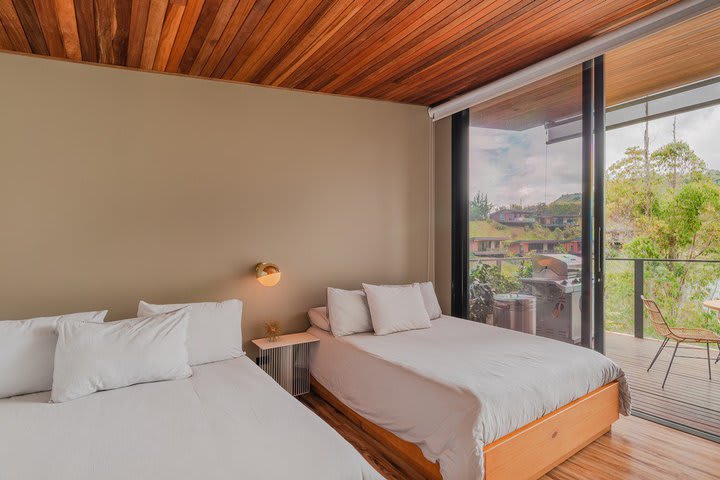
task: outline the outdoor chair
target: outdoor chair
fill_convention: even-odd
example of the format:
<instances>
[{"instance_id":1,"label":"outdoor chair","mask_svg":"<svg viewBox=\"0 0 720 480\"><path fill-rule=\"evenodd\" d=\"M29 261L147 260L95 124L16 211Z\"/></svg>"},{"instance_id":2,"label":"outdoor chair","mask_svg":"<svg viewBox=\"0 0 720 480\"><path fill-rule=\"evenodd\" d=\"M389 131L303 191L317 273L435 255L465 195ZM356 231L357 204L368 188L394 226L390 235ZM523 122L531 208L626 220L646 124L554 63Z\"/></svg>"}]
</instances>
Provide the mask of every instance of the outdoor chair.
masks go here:
<instances>
[{"instance_id":1,"label":"outdoor chair","mask_svg":"<svg viewBox=\"0 0 720 480\"><path fill-rule=\"evenodd\" d=\"M711 373L710 344L715 343L720 350L720 336L714 332L706 329L698 328L686 328L670 327L667 323L660 309L654 300L648 299L643 296L642 299L644 305L649 314L650 319L655 329L664 339L661 345L647 370L649 372L663 350L671 339L676 342L673 352L662 386L664 388L679 346L682 342L706 344L709 380L712 379ZM699 357L676 355L680 358L703 358ZM715 361L716 364L720 358L720 352ZM697 349L692 347L680 347L684 348Z\"/></svg>"}]
</instances>

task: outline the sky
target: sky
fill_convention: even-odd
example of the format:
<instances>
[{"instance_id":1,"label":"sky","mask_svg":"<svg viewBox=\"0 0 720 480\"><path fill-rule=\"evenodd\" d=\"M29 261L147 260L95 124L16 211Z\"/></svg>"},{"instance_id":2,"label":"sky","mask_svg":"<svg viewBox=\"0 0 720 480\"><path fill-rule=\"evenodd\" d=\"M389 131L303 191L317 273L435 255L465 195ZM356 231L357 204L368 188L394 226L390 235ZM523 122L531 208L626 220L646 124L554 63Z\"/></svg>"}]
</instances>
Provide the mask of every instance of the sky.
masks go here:
<instances>
[{"instance_id":1,"label":"sky","mask_svg":"<svg viewBox=\"0 0 720 480\"><path fill-rule=\"evenodd\" d=\"M477 192L487 193L490 201L496 205L522 204L527 205L542 202L551 202L563 194L581 192L581 142L579 138L545 146L546 136L544 126L520 132L480 128L470 128L470 191L472 196ZM677 115L677 139L686 141L706 163L708 168L720 170L720 105ZM644 123L606 132L606 162L608 166L621 159L626 148L643 144ZM672 141L673 116L650 121L649 127L651 151Z\"/></svg>"}]
</instances>

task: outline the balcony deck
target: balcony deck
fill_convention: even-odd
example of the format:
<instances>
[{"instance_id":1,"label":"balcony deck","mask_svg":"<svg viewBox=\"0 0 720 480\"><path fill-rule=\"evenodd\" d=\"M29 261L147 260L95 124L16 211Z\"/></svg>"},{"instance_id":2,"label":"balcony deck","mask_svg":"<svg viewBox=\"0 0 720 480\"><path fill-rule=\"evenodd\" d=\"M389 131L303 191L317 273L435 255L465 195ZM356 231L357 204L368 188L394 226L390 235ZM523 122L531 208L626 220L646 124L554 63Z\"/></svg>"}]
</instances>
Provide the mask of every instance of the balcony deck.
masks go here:
<instances>
[{"instance_id":1,"label":"balcony deck","mask_svg":"<svg viewBox=\"0 0 720 480\"><path fill-rule=\"evenodd\" d=\"M664 389L660 388L672 354L672 348L665 348L650 372L645 372L661 343L653 339L639 339L628 335L606 332L606 355L618 363L625 372L631 389L634 410L664 418L720 437L720 363L714 364L718 352L717 348L711 348L713 380L709 381L705 347L698 351L684 349L678 350L678 355L698 356L702 359L676 358Z\"/></svg>"}]
</instances>

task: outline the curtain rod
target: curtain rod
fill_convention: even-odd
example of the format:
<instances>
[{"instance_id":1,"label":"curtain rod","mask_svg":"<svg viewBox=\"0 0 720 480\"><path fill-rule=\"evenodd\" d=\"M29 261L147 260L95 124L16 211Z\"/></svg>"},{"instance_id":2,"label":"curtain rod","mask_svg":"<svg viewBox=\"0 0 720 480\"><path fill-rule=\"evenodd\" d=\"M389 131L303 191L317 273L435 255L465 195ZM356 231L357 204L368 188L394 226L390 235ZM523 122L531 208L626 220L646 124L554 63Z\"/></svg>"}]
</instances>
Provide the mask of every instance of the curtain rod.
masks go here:
<instances>
[{"instance_id":1,"label":"curtain rod","mask_svg":"<svg viewBox=\"0 0 720 480\"><path fill-rule=\"evenodd\" d=\"M437 106L427 109L431 120L436 121L473 106L534 82L603 54L612 49L657 32L665 28L711 11L720 7L720 0L687 0L662 10L618 29L585 42L486 85L461 95Z\"/></svg>"}]
</instances>

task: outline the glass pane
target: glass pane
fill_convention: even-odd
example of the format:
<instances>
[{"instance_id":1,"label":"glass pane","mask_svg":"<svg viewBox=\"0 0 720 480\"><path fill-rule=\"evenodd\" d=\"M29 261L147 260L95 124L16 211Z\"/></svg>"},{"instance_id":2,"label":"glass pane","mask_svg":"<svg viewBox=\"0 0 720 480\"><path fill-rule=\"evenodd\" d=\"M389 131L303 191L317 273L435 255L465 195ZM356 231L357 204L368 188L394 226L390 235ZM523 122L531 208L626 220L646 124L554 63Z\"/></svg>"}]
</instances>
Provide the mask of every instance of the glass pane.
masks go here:
<instances>
[{"instance_id":1,"label":"glass pane","mask_svg":"<svg viewBox=\"0 0 720 480\"><path fill-rule=\"evenodd\" d=\"M720 384L709 376L720 376L717 359L718 343L684 341L673 360L674 338L662 349L666 328L643 312L641 294L655 301L668 325L682 335L712 338L720 333L717 310L705 306L720 298L720 115L720 11L711 12L617 49L605 55L607 103L606 166L606 353L623 368L633 392L633 411L667 421L720 441Z\"/></svg>"},{"instance_id":2,"label":"glass pane","mask_svg":"<svg viewBox=\"0 0 720 480\"><path fill-rule=\"evenodd\" d=\"M551 137L551 128L559 129L580 117L582 108L582 68L577 66L470 109L469 201L470 205L469 246L469 319L572 343L579 344L581 339L581 245L582 139L577 136L562 138Z\"/></svg>"}]
</instances>

